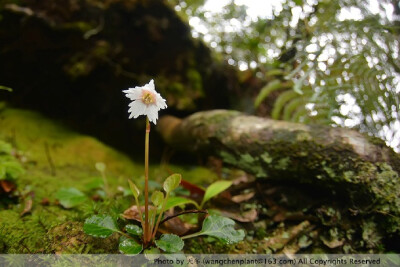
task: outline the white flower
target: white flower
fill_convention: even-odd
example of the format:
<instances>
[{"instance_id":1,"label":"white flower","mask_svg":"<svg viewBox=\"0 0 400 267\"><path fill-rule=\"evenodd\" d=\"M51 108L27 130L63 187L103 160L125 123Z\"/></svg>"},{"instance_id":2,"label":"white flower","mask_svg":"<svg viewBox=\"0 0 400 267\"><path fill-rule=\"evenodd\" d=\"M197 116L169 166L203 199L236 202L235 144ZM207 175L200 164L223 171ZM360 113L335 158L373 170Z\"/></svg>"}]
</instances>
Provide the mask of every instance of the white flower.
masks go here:
<instances>
[{"instance_id":1,"label":"white flower","mask_svg":"<svg viewBox=\"0 0 400 267\"><path fill-rule=\"evenodd\" d=\"M131 113L130 114L129 118L136 118L140 115L145 115L148 117L149 121L155 124L158 118L158 111L167 107L166 100L162 98L160 94L156 92L153 79L149 83L143 86L137 86L123 91L126 95L132 101L129 105L130 109L127 111Z\"/></svg>"}]
</instances>

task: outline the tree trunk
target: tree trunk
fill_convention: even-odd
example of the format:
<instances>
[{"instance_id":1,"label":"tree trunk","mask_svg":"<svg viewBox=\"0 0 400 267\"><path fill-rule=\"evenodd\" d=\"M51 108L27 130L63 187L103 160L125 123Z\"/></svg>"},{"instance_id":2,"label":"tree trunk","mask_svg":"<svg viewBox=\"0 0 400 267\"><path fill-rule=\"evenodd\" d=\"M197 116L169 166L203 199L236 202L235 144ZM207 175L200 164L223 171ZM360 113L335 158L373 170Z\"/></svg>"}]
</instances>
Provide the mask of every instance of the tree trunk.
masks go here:
<instances>
[{"instance_id":1,"label":"tree trunk","mask_svg":"<svg viewBox=\"0 0 400 267\"><path fill-rule=\"evenodd\" d=\"M183 120L168 116L162 117L159 122L158 127L165 141L174 148L195 152L217 155L226 163L244 170L260 178L267 178L285 182L306 184L312 187L323 187L346 196L346 201L350 201L358 211L382 217L386 223L386 232L394 232L400 230L400 200L399 196L400 188L399 179L400 157L382 141L362 134L353 130L317 125L308 125L267 119L246 115L235 111L219 110L196 113Z\"/></svg>"}]
</instances>

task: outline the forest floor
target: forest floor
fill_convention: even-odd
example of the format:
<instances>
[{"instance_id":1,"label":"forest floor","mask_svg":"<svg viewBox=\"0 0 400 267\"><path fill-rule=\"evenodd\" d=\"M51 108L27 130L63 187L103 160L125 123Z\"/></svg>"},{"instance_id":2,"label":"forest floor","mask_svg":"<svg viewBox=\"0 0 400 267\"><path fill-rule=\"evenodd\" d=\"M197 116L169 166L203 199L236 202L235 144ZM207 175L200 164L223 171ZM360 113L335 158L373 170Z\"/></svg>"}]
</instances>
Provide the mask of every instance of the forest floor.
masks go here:
<instances>
[{"instance_id":1,"label":"forest floor","mask_svg":"<svg viewBox=\"0 0 400 267\"><path fill-rule=\"evenodd\" d=\"M26 171L16 179L16 189L9 194L0 195L0 253L118 253L117 233L102 241L84 234L82 228L84 220L94 213L111 212L121 214L132 205L133 199L127 192L128 188L127 179L133 179L140 184L143 180L143 164L134 162L125 155L109 147L92 137L76 133L34 112L9 108L2 104L0 108L0 139L9 143L14 147L14 154ZM351 212L340 204L340 196L335 196L327 192L292 184L278 184L255 178L239 170L230 169L220 165L218 159L213 159L213 168L153 163L150 167L150 178L154 181L149 185L153 188L160 187L160 182L173 172L181 173L184 179L191 183L203 186L220 179L228 179L233 181L233 186L208 203L208 209L234 219L246 232L245 240L237 244L225 245L210 237L200 237L186 241L185 252L193 253L354 253L389 252L393 250L389 243L375 231L376 225L368 220L351 220ZM81 204L68 208L63 207L57 197L58 191L62 189L75 188L84 193L84 200ZM109 193L113 197L107 197L95 186L102 177L94 165L99 162L105 163Z\"/></svg>"}]
</instances>

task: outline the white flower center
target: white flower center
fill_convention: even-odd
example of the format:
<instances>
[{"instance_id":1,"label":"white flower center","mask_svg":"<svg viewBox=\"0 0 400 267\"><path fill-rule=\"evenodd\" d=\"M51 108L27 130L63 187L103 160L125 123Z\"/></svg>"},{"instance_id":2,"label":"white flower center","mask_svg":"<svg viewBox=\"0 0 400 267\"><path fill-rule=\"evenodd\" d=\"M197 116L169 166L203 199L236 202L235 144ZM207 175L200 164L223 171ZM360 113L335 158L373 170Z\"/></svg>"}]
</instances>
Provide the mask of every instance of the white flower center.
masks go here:
<instances>
[{"instance_id":1,"label":"white flower center","mask_svg":"<svg viewBox=\"0 0 400 267\"><path fill-rule=\"evenodd\" d=\"M147 105L149 105L155 103L156 101L155 95L151 92L149 91L143 90L142 97L142 102Z\"/></svg>"}]
</instances>

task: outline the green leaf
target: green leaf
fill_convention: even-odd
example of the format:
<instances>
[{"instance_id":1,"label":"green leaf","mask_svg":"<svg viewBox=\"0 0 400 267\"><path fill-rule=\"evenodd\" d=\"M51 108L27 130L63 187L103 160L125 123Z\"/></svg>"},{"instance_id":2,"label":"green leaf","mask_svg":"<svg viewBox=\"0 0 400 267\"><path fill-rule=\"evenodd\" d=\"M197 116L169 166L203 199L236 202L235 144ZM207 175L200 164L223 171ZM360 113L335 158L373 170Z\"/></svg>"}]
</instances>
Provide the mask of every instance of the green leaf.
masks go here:
<instances>
[{"instance_id":1,"label":"green leaf","mask_svg":"<svg viewBox=\"0 0 400 267\"><path fill-rule=\"evenodd\" d=\"M128 180L129 185L133 195L136 198L138 198L140 194L140 191L134 183L130 180Z\"/></svg>"},{"instance_id":2,"label":"green leaf","mask_svg":"<svg viewBox=\"0 0 400 267\"><path fill-rule=\"evenodd\" d=\"M106 168L106 165L102 162L97 162L95 165L95 167L98 171L102 173L105 172Z\"/></svg>"},{"instance_id":3,"label":"green leaf","mask_svg":"<svg viewBox=\"0 0 400 267\"><path fill-rule=\"evenodd\" d=\"M12 146L8 143L1 140L0 141L0 154L5 154L10 155L12 150Z\"/></svg>"},{"instance_id":4,"label":"green leaf","mask_svg":"<svg viewBox=\"0 0 400 267\"><path fill-rule=\"evenodd\" d=\"M20 174L24 173L24 170L19 162L15 161L7 161L2 163L2 166L5 167L6 171L6 177L12 179L17 179Z\"/></svg>"},{"instance_id":5,"label":"green leaf","mask_svg":"<svg viewBox=\"0 0 400 267\"><path fill-rule=\"evenodd\" d=\"M165 210L168 210L173 207L182 205L191 204L195 205L197 209L201 209L200 208L198 204L198 203L193 200L187 198L181 197L170 197L167 202L165 208Z\"/></svg>"},{"instance_id":6,"label":"green leaf","mask_svg":"<svg viewBox=\"0 0 400 267\"><path fill-rule=\"evenodd\" d=\"M157 247L169 253L174 253L182 250L184 246L184 242L179 236L172 234L163 234L160 239L156 240L155 243Z\"/></svg>"},{"instance_id":7,"label":"green leaf","mask_svg":"<svg viewBox=\"0 0 400 267\"><path fill-rule=\"evenodd\" d=\"M210 215L204 220L202 228L198 235L207 235L215 237L219 239L226 244L231 244L236 243L243 240L245 235L243 230L235 230L234 228L235 222L228 218L216 215Z\"/></svg>"},{"instance_id":8,"label":"green leaf","mask_svg":"<svg viewBox=\"0 0 400 267\"><path fill-rule=\"evenodd\" d=\"M96 237L106 238L115 232L119 232L118 228L114 221L112 217L108 215L95 215L86 219L83 228L84 232L89 235Z\"/></svg>"},{"instance_id":9,"label":"green leaf","mask_svg":"<svg viewBox=\"0 0 400 267\"><path fill-rule=\"evenodd\" d=\"M11 92L14 90L12 88L0 85L0 90L5 90Z\"/></svg>"},{"instance_id":10,"label":"green leaf","mask_svg":"<svg viewBox=\"0 0 400 267\"><path fill-rule=\"evenodd\" d=\"M0 165L0 180L2 180L6 179L6 168L2 165Z\"/></svg>"},{"instance_id":11,"label":"green leaf","mask_svg":"<svg viewBox=\"0 0 400 267\"><path fill-rule=\"evenodd\" d=\"M154 191L151 197L151 200L153 204L157 207L161 205L163 202L164 198L164 194L162 192L157 190L158 191Z\"/></svg>"},{"instance_id":12,"label":"green leaf","mask_svg":"<svg viewBox=\"0 0 400 267\"><path fill-rule=\"evenodd\" d=\"M119 246L119 250L120 252L125 254L136 255L140 253L143 249L143 248L142 244L139 244L136 240L125 238L121 238L120 241Z\"/></svg>"},{"instance_id":13,"label":"green leaf","mask_svg":"<svg viewBox=\"0 0 400 267\"><path fill-rule=\"evenodd\" d=\"M104 184L103 179L99 178L93 178L91 181L85 184L85 189L90 190L101 188L102 188Z\"/></svg>"},{"instance_id":14,"label":"green leaf","mask_svg":"<svg viewBox=\"0 0 400 267\"><path fill-rule=\"evenodd\" d=\"M208 201L208 200L222 192L232 185L232 181L217 181L210 185L206 190L204 197L200 206L202 207L204 203Z\"/></svg>"},{"instance_id":15,"label":"green leaf","mask_svg":"<svg viewBox=\"0 0 400 267\"><path fill-rule=\"evenodd\" d=\"M148 248L144 250L144 254L146 258L150 261L152 261L158 258L159 258L160 254L161 254L159 249L155 247L150 247L152 248Z\"/></svg>"},{"instance_id":16,"label":"green leaf","mask_svg":"<svg viewBox=\"0 0 400 267\"><path fill-rule=\"evenodd\" d=\"M165 181L163 185L163 187L166 193L170 193L171 192L178 187L181 181L181 174L172 174L172 175L168 177Z\"/></svg>"},{"instance_id":17,"label":"green leaf","mask_svg":"<svg viewBox=\"0 0 400 267\"><path fill-rule=\"evenodd\" d=\"M137 225L129 224L125 227L127 233L128 233L135 236L142 236L143 232L142 228Z\"/></svg>"},{"instance_id":18,"label":"green leaf","mask_svg":"<svg viewBox=\"0 0 400 267\"><path fill-rule=\"evenodd\" d=\"M87 200L87 196L83 193L77 189L72 187L70 188L62 188L56 193L56 197L64 208L71 208L78 205Z\"/></svg>"},{"instance_id":19,"label":"green leaf","mask_svg":"<svg viewBox=\"0 0 400 267\"><path fill-rule=\"evenodd\" d=\"M254 104L256 108L268 97L270 93L277 90L282 89L282 82L278 79L276 79L270 82L260 90L260 92L256 98L255 100L255 104Z\"/></svg>"}]
</instances>

